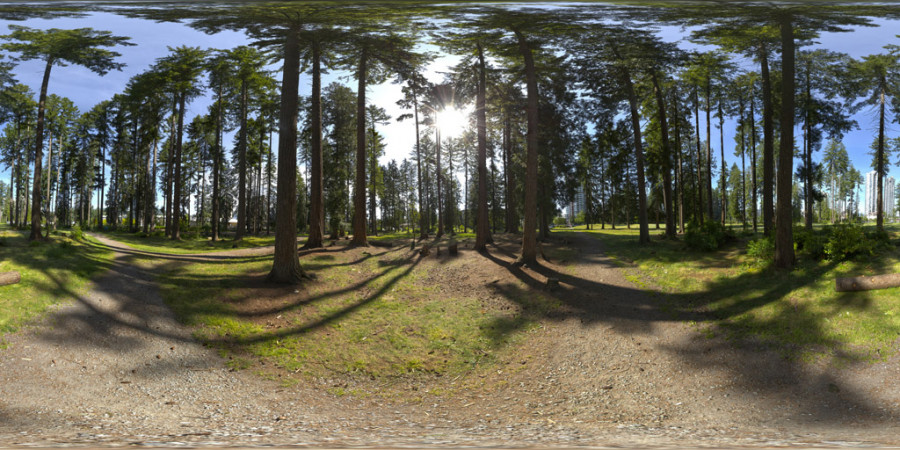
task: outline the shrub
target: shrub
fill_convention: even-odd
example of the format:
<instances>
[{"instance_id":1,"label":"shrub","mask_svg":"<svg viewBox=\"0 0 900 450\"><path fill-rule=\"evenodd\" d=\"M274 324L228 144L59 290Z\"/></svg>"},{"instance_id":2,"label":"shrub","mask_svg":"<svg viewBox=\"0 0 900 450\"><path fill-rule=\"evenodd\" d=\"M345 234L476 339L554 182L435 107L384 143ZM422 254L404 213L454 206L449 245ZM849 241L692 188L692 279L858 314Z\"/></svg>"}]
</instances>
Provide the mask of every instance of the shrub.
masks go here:
<instances>
[{"instance_id":1,"label":"shrub","mask_svg":"<svg viewBox=\"0 0 900 450\"><path fill-rule=\"evenodd\" d=\"M772 261L774 257L774 252L775 248L774 241L771 237L764 237L749 242L747 248L747 255L751 258L755 259L758 262L765 262Z\"/></svg>"},{"instance_id":2,"label":"shrub","mask_svg":"<svg viewBox=\"0 0 900 450\"><path fill-rule=\"evenodd\" d=\"M867 238L861 227L853 225L839 225L831 229L830 235L824 249L827 259L837 261L844 260L856 255L863 254L872 254L876 247L875 242L868 239Z\"/></svg>"},{"instance_id":3,"label":"shrub","mask_svg":"<svg viewBox=\"0 0 900 450\"><path fill-rule=\"evenodd\" d=\"M826 257L825 246L828 241L830 233L830 229L825 229L821 231L811 231L801 227L793 227L794 249L800 255L815 260L820 260Z\"/></svg>"},{"instance_id":4,"label":"shrub","mask_svg":"<svg viewBox=\"0 0 900 450\"><path fill-rule=\"evenodd\" d=\"M83 239L83 232L80 226L76 224L72 227L71 234L72 239L79 240Z\"/></svg>"},{"instance_id":5,"label":"shrub","mask_svg":"<svg viewBox=\"0 0 900 450\"><path fill-rule=\"evenodd\" d=\"M685 236L685 242L689 248L705 251L711 251L717 249L730 240L734 239L734 235L722 225L718 222L713 220L707 220L702 225L692 221L688 224Z\"/></svg>"}]
</instances>

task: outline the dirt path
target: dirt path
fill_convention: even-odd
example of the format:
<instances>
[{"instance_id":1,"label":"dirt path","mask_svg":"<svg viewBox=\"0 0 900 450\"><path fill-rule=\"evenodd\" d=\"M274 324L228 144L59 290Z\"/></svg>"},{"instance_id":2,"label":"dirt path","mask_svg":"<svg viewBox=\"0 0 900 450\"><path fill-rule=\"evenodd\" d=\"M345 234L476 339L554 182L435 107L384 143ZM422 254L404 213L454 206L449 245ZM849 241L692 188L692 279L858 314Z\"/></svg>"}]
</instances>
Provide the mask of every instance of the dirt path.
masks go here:
<instances>
[{"instance_id":1,"label":"dirt path","mask_svg":"<svg viewBox=\"0 0 900 450\"><path fill-rule=\"evenodd\" d=\"M539 285L548 275L560 278L561 288L553 295L564 304L528 342L527 359L519 368L480 375L480 387L432 401L383 404L370 398L336 397L315 386L284 387L245 371L229 372L222 359L196 342L164 305L152 281L154 271L177 263L270 253L272 248L194 255L161 255L151 267L140 256L147 254L98 236L98 240L115 250L114 263L87 294L53 310L43 322L7 338L10 348L0 351L0 446L73 444L108 445L254 445L258 444L305 445L763 445L895 443L900 432L891 417L900 403L900 394L892 385L898 371L897 361L856 368L805 367L764 352L737 350L726 344L702 338L683 322L674 320L660 306L660 298L634 288L602 253L599 242L581 234L574 239L581 252L575 264L516 269L508 265L512 258L498 249L491 256L514 277Z\"/></svg>"}]
</instances>

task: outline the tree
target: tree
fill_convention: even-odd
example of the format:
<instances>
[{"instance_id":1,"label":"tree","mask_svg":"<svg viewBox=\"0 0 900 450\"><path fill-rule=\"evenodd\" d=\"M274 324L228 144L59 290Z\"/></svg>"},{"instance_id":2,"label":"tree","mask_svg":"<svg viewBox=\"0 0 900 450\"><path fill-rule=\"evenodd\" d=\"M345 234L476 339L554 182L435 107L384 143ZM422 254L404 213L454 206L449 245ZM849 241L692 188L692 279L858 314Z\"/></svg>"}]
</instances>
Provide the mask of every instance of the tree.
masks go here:
<instances>
[{"instance_id":1,"label":"tree","mask_svg":"<svg viewBox=\"0 0 900 450\"><path fill-rule=\"evenodd\" d=\"M132 45L127 37L115 36L106 31L98 31L88 28L68 30L55 29L39 30L17 25L9 25L11 33L0 38L10 42L0 45L0 49L19 54L18 60L25 61L39 59L44 61L45 67L39 96L35 140L34 184L32 198L32 218L30 240L41 240L41 178L45 105L51 69L55 65L63 66L67 63L83 66L102 76L112 69L120 70L125 65L114 61L121 54L102 48L120 45Z\"/></svg>"},{"instance_id":2,"label":"tree","mask_svg":"<svg viewBox=\"0 0 900 450\"><path fill-rule=\"evenodd\" d=\"M861 61L854 61L852 71L856 76L857 82L855 91L862 99L855 103L853 109L857 110L864 106L877 106L878 122L878 130L874 146L873 167L877 174L876 189L876 226L879 230L883 230L884 215L883 208L883 179L888 162L887 151L887 139L885 133L888 112L887 107L889 101L897 102L900 94L900 48L893 46L889 46L890 53L865 56ZM893 111L899 110L895 105Z\"/></svg>"},{"instance_id":3,"label":"tree","mask_svg":"<svg viewBox=\"0 0 900 450\"><path fill-rule=\"evenodd\" d=\"M366 91L368 83L376 83L384 81L390 74L413 74L420 56L412 50L414 42L411 36L398 33L393 30L404 29L404 24L398 20L387 20L401 18L392 14L387 17L379 17L381 24L377 24L369 19L375 16L360 17L350 21L351 29L349 47L345 51L341 66L352 68L358 82L357 95L357 136L356 167L353 201L353 238L350 245L367 246L366 225L366 113Z\"/></svg>"}]
</instances>

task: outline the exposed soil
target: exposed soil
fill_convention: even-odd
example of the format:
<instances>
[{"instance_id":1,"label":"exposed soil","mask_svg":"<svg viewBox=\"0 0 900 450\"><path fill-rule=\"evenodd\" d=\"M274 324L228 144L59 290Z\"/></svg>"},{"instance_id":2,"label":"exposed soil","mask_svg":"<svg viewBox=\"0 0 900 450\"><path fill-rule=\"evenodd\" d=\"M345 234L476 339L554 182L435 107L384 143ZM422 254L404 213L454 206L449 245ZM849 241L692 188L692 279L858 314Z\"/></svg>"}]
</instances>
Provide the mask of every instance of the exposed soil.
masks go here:
<instances>
[{"instance_id":1,"label":"exposed soil","mask_svg":"<svg viewBox=\"0 0 900 450\"><path fill-rule=\"evenodd\" d=\"M428 280L447 290L464 291L483 298L487 307L530 311L508 300L522 282L561 305L538 317L541 327L502 352L499 363L460 377L422 377L388 383L350 378L337 383L353 383L366 392L389 391L392 395L335 396L327 391L332 379L286 387L245 370L231 371L215 352L197 343L162 302L153 282L154 271L189 262L271 252L271 248L198 255L161 256L152 266L140 262L137 251L103 238L97 239L116 250L114 265L87 293L55 308L42 321L5 338L10 347L0 351L0 446L41 445L165 445L476 446L851 446L900 444L900 388L896 387L900 359L842 367L787 361L773 352L702 337L689 323L689 317L673 317L662 307L665 297L634 287L602 252L600 242L582 235L543 245L571 250L565 260L541 261L539 266L515 268L512 264L517 246L513 238L499 236L488 257L463 249L458 258L427 257L421 270L437 267ZM560 287L550 292L544 288L548 277L559 279ZM283 295L279 289L260 289L259 295ZM374 248L353 251L385 252Z\"/></svg>"}]
</instances>

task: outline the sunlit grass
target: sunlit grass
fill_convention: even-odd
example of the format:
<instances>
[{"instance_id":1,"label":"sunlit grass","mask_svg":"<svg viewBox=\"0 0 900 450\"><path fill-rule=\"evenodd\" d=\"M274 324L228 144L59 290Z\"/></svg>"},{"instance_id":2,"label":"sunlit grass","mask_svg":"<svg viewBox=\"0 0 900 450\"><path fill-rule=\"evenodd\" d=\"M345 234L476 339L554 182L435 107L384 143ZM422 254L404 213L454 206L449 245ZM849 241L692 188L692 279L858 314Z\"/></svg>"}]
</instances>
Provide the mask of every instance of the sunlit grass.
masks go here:
<instances>
[{"instance_id":1,"label":"sunlit grass","mask_svg":"<svg viewBox=\"0 0 900 450\"><path fill-rule=\"evenodd\" d=\"M775 349L788 358L813 359L832 357L843 360L864 360L883 359L897 352L897 340L900 335L900 288L848 293L835 292L835 278L839 277L900 272L900 253L896 247L875 257L864 257L840 263L799 259L795 269L789 272L776 271L767 264L757 262L746 255L746 243L751 237L745 236L715 252L703 252L687 249L682 241L663 241L651 226L652 243L642 246L637 243L638 229L635 225L631 230L621 228L589 231L590 235L601 240L604 251L614 257L641 289L665 292L664 305L674 316L692 320L707 334L722 336L740 345L752 345ZM895 237L900 226L891 224L887 229Z\"/></svg>"},{"instance_id":2,"label":"sunlit grass","mask_svg":"<svg viewBox=\"0 0 900 450\"><path fill-rule=\"evenodd\" d=\"M21 283L0 287L0 335L16 331L21 326L39 315L53 305L71 299L87 290L90 279L109 267L113 253L100 247L87 244L96 242L86 236L83 241L70 239L68 232L63 231L52 234L49 241L30 243L27 239L27 231L14 230L6 225L0 225L0 272L17 271L21 274Z\"/></svg>"},{"instance_id":3,"label":"sunlit grass","mask_svg":"<svg viewBox=\"0 0 900 450\"><path fill-rule=\"evenodd\" d=\"M388 379L421 375L436 376L459 374L495 361L495 354L536 326L536 319L524 317L521 312L484 304L483 299L474 293L449 290L435 279L448 271L464 270L462 259L450 259L438 263L432 259L424 262L408 247L352 249L339 245L325 251L308 253L300 259L303 267L317 278L295 287L265 284L262 280L272 264L271 257L251 257L228 261L180 265L164 272L159 279L164 298L182 320L195 328L196 337L209 345L222 349L236 366L245 367L247 359L285 376L326 377L338 374L353 377ZM540 305L539 299L522 289L520 303ZM535 310L535 316L547 312Z\"/></svg>"},{"instance_id":4,"label":"sunlit grass","mask_svg":"<svg viewBox=\"0 0 900 450\"><path fill-rule=\"evenodd\" d=\"M236 242L228 236L215 242L206 237L193 234L186 234L179 240L173 240L166 237L161 233L157 233L147 236L142 233L132 233L125 231L111 231L109 232L101 233L117 241L122 242L137 250L156 252L160 251L175 254L185 254L229 250L240 248L250 248L274 245L274 235L253 236L253 235L244 236L241 241Z\"/></svg>"}]
</instances>

